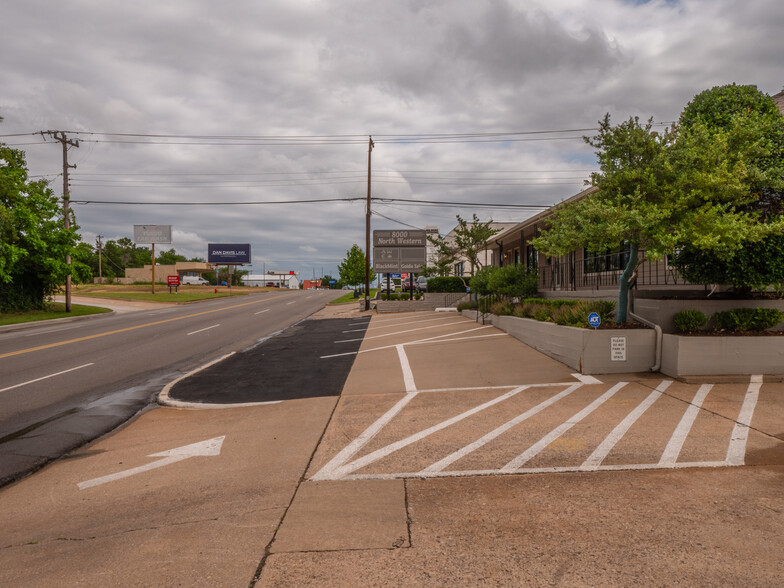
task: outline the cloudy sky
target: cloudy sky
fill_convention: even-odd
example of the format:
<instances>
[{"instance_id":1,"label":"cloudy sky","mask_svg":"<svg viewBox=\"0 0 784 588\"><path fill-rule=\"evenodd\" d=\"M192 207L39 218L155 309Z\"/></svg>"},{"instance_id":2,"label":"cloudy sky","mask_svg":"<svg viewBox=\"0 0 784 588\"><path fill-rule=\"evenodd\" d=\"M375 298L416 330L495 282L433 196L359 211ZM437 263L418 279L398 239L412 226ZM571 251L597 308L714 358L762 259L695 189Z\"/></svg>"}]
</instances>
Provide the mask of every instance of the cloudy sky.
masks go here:
<instances>
[{"instance_id":1,"label":"cloudy sky","mask_svg":"<svg viewBox=\"0 0 784 588\"><path fill-rule=\"evenodd\" d=\"M373 136L372 171L373 229L438 226L443 234L455 226L455 215L502 221L520 220L579 191L596 162L592 149L581 140L607 111L616 122L634 115L661 123L673 121L697 92L726 83L752 84L772 95L784 87L784 4L779 0L254 0L136 0L129 2L27 0L5 3L0 28L0 140L26 151L30 174L49 177L57 194L62 195L62 152L59 144L38 131L63 131L80 145L70 150L72 200L78 221L84 241L132 236L134 224L173 224L175 250L190 256L206 256L207 243L251 243L254 269L297 270L304 278L332 272L354 242L364 246L369 136Z\"/></svg>"}]
</instances>

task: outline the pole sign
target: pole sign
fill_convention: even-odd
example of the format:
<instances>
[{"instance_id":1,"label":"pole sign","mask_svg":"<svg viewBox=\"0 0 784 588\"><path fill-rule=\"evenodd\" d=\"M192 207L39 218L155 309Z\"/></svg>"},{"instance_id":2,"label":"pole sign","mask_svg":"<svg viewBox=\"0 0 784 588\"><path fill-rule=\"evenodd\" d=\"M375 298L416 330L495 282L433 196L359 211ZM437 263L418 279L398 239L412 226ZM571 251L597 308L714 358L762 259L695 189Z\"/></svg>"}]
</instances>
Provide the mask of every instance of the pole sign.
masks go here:
<instances>
[{"instance_id":1,"label":"pole sign","mask_svg":"<svg viewBox=\"0 0 784 588\"><path fill-rule=\"evenodd\" d=\"M425 264L426 258L427 232L423 230L375 230L373 234L373 270L377 273L389 273L400 274L406 272L419 272Z\"/></svg>"},{"instance_id":2,"label":"pole sign","mask_svg":"<svg viewBox=\"0 0 784 588\"><path fill-rule=\"evenodd\" d=\"M179 286L180 284L180 280L179 275L171 275L167 276L167 282L168 286Z\"/></svg>"},{"instance_id":3,"label":"pole sign","mask_svg":"<svg viewBox=\"0 0 784 588\"><path fill-rule=\"evenodd\" d=\"M589 314L588 321L590 326L596 328L601 324L601 319L599 314L595 312L593 312Z\"/></svg>"},{"instance_id":4,"label":"pole sign","mask_svg":"<svg viewBox=\"0 0 784 588\"><path fill-rule=\"evenodd\" d=\"M238 265L251 263L251 248L250 244L208 244L208 263L224 265Z\"/></svg>"},{"instance_id":5,"label":"pole sign","mask_svg":"<svg viewBox=\"0 0 784 588\"><path fill-rule=\"evenodd\" d=\"M168 244L172 242L172 225L134 225L134 243L143 244L148 244L163 243Z\"/></svg>"}]
</instances>

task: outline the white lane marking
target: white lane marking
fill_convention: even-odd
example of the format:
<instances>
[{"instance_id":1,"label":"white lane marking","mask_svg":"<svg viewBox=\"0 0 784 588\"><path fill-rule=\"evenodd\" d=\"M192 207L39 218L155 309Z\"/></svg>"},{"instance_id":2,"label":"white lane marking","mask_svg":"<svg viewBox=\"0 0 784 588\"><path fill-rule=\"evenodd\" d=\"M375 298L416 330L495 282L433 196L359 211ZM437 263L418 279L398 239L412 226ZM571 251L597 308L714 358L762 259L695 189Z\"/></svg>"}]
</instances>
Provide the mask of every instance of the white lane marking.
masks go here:
<instances>
[{"instance_id":1,"label":"white lane marking","mask_svg":"<svg viewBox=\"0 0 784 588\"><path fill-rule=\"evenodd\" d=\"M598 468L609 453L628 431L631 427L644 413L649 408L650 408L666 389L672 384L672 380L663 380L657 388L653 391L619 423L582 464L583 470L592 470Z\"/></svg>"},{"instance_id":2,"label":"white lane marking","mask_svg":"<svg viewBox=\"0 0 784 588\"><path fill-rule=\"evenodd\" d=\"M368 330L377 330L396 327L401 326L412 324L420 324L439 321L449 320L453 320L453 317L448 317L443 316L427 320L415 320L407 322L400 323L396 323L391 325L378 327L374 326L368 328Z\"/></svg>"},{"instance_id":3,"label":"white lane marking","mask_svg":"<svg viewBox=\"0 0 784 588\"><path fill-rule=\"evenodd\" d=\"M762 383L762 375L752 375L738 418L732 432L730 442L727 453L726 460L730 465L744 465L745 461L745 453L749 429L756 404L758 400L759 393Z\"/></svg>"},{"instance_id":4,"label":"white lane marking","mask_svg":"<svg viewBox=\"0 0 784 588\"><path fill-rule=\"evenodd\" d=\"M262 310L255 313L253 314L256 315L261 314L269 311L270 309L268 308L263 310Z\"/></svg>"},{"instance_id":5,"label":"white lane marking","mask_svg":"<svg viewBox=\"0 0 784 588\"><path fill-rule=\"evenodd\" d=\"M487 326L484 326L442 335L432 337L405 343L406 346L426 343L447 337L453 337L461 334L483 329L494 328L491 324ZM366 353L368 352L395 348L397 344L393 344L364 350L356 352L347 352L329 355L320 357L323 359L348 355L354 355L358 353ZM499 333L495 334L482 336L484 337L499 336L510 336L506 333ZM467 337L459 338L456 337L447 341L452 341L475 338L480 338L478 337Z\"/></svg>"},{"instance_id":6,"label":"white lane marking","mask_svg":"<svg viewBox=\"0 0 784 588\"><path fill-rule=\"evenodd\" d=\"M25 337L29 337L39 335L52 333L69 330L76 328L83 325L74 325L66 327L59 328L46 330L36 331L25 335Z\"/></svg>"},{"instance_id":7,"label":"white lane marking","mask_svg":"<svg viewBox=\"0 0 784 588\"><path fill-rule=\"evenodd\" d=\"M563 434L590 414L615 394L619 390L627 384L627 382L619 382L614 386L572 417L549 433L528 449L513 459L500 469L501 471L509 473L514 472L544 449Z\"/></svg>"},{"instance_id":8,"label":"white lane marking","mask_svg":"<svg viewBox=\"0 0 784 588\"><path fill-rule=\"evenodd\" d=\"M339 479L340 475L336 474L337 470L347 462L367 443L371 440L414 398L419 394L415 392L410 394L407 394L383 415L366 429L362 434L349 444L312 477L313 480L332 480Z\"/></svg>"},{"instance_id":9,"label":"white lane marking","mask_svg":"<svg viewBox=\"0 0 784 588\"><path fill-rule=\"evenodd\" d=\"M570 374L584 384L589 385L600 384L604 383L591 375L586 375L577 373Z\"/></svg>"},{"instance_id":10,"label":"white lane marking","mask_svg":"<svg viewBox=\"0 0 784 588\"><path fill-rule=\"evenodd\" d=\"M215 325L191 332L187 333L187 335L191 335L203 332L217 327L221 325L219 324L215 324Z\"/></svg>"},{"instance_id":11,"label":"white lane marking","mask_svg":"<svg viewBox=\"0 0 784 588\"><path fill-rule=\"evenodd\" d=\"M285 304L287 305L291 305L296 303L298 301L294 300L296 301L292 301Z\"/></svg>"},{"instance_id":12,"label":"white lane marking","mask_svg":"<svg viewBox=\"0 0 784 588\"><path fill-rule=\"evenodd\" d=\"M409 478L435 478L489 476L494 475L507 475L511 473L500 470L453 470L451 471L396 473L364 474L349 474L341 479L348 481L355 480L383 480ZM711 462L680 462L670 466L663 466L659 464L623 464L603 465L589 471L628 471L695 468L712 468L727 467L731 465L724 461L715 461ZM513 472L514 475L523 474L581 473L587 471L580 466L555 466L553 467L531 468L522 468Z\"/></svg>"},{"instance_id":13,"label":"white lane marking","mask_svg":"<svg viewBox=\"0 0 784 588\"><path fill-rule=\"evenodd\" d=\"M368 330L366 329L355 329L351 330L347 330L341 331L342 334L358 332L365 332Z\"/></svg>"},{"instance_id":14,"label":"white lane marking","mask_svg":"<svg viewBox=\"0 0 784 588\"><path fill-rule=\"evenodd\" d=\"M82 490L109 482L121 479L164 466L193 457L206 456L216 456L220 454L221 447L225 436L215 438L146 456L149 457L162 457L163 459L141 466L76 484Z\"/></svg>"},{"instance_id":15,"label":"white lane marking","mask_svg":"<svg viewBox=\"0 0 784 588\"><path fill-rule=\"evenodd\" d=\"M465 447L456 451L444 458L434 463L423 470L423 472L438 472L472 452L482 447L516 425L539 413L559 400L567 396L582 386L582 382L570 386L561 392L551 397L532 408L522 414L507 422Z\"/></svg>"},{"instance_id":16,"label":"white lane marking","mask_svg":"<svg viewBox=\"0 0 784 588\"><path fill-rule=\"evenodd\" d=\"M660 465L673 466L676 462L681 450L705 399L712 388L714 384L702 384L696 393L691 403L688 407L665 448L659 462Z\"/></svg>"},{"instance_id":17,"label":"white lane marking","mask_svg":"<svg viewBox=\"0 0 784 588\"><path fill-rule=\"evenodd\" d=\"M403 345L398 345L396 346L403 374L406 393L412 393L417 391L412 371Z\"/></svg>"},{"instance_id":18,"label":"white lane marking","mask_svg":"<svg viewBox=\"0 0 784 588\"><path fill-rule=\"evenodd\" d=\"M451 418L368 454L352 462L337 468L333 475L340 477L371 464L397 451L484 410L516 395L531 386L525 385L516 388L502 395Z\"/></svg>"},{"instance_id":19,"label":"white lane marking","mask_svg":"<svg viewBox=\"0 0 784 588\"><path fill-rule=\"evenodd\" d=\"M346 326L365 326L369 325L370 320L366 322L354 323L350 323Z\"/></svg>"},{"instance_id":20,"label":"white lane marking","mask_svg":"<svg viewBox=\"0 0 784 588\"><path fill-rule=\"evenodd\" d=\"M354 342L392 336L395 335L403 334L425 330L450 326L458 324L465 324L465 321L460 321L458 322L448 323L439 325L435 325L414 329L410 329L402 331L398 331L390 333L386 333L381 335L376 335L360 339L340 340L334 342L337 343Z\"/></svg>"},{"instance_id":21,"label":"white lane marking","mask_svg":"<svg viewBox=\"0 0 784 588\"><path fill-rule=\"evenodd\" d=\"M7 391L30 384L44 380L67 373L84 368L95 364L91 362L89 363L55 373L34 379L1 389L0 388L0 393Z\"/></svg>"}]
</instances>

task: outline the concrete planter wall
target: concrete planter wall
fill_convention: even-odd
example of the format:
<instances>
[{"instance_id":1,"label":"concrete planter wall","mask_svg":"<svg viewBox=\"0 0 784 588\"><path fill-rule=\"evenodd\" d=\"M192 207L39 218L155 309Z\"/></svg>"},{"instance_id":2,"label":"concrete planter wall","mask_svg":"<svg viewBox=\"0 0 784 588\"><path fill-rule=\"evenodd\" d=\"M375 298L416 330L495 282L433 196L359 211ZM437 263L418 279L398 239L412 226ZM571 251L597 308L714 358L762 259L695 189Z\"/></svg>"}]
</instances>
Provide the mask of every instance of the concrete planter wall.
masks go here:
<instances>
[{"instance_id":1,"label":"concrete planter wall","mask_svg":"<svg viewBox=\"0 0 784 588\"><path fill-rule=\"evenodd\" d=\"M706 337L665 334L663 338L661 372L672 377L699 375L735 375L754 374L773 375L784 374L784 337L776 336L742 337L722 336Z\"/></svg>"},{"instance_id":2,"label":"concrete planter wall","mask_svg":"<svg viewBox=\"0 0 784 588\"><path fill-rule=\"evenodd\" d=\"M651 329L629 329L605 330L583 329L509 316L493 316L493 325L526 344L584 374L601 374L649 371L655 361L655 332Z\"/></svg>"},{"instance_id":3,"label":"concrete planter wall","mask_svg":"<svg viewBox=\"0 0 784 588\"><path fill-rule=\"evenodd\" d=\"M709 317L714 313L739 308L775 308L784 312L784 300L716 300L694 299L666 299L644 298L635 295L634 304L634 313L660 326L665 334L678 332L673 321L674 314L682 310L700 310ZM780 324L772 330L784 330L784 322Z\"/></svg>"},{"instance_id":4,"label":"concrete planter wall","mask_svg":"<svg viewBox=\"0 0 784 588\"><path fill-rule=\"evenodd\" d=\"M416 311L432 311L437 308L450 307L455 307L461 302L466 301L471 299L470 294L466 294L457 300L455 294L443 293L425 293L424 297L419 300L374 300L375 307L379 313L407 312Z\"/></svg>"}]
</instances>

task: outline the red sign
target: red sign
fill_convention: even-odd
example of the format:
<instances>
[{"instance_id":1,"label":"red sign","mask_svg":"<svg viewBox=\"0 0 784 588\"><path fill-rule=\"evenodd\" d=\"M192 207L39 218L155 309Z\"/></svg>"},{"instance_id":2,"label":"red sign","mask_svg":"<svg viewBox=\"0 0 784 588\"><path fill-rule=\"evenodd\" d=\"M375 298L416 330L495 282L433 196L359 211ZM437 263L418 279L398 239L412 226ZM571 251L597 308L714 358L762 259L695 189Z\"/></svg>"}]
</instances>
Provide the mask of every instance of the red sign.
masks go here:
<instances>
[{"instance_id":1,"label":"red sign","mask_svg":"<svg viewBox=\"0 0 784 588\"><path fill-rule=\"evenodd\" d=\"M179 275L169 275L167 278L167 282L169 286L179 286L180 284L180 280Z\"/></svg>"}]
</instances>

